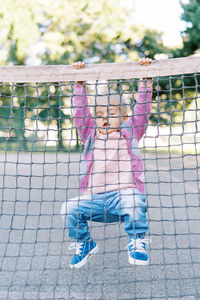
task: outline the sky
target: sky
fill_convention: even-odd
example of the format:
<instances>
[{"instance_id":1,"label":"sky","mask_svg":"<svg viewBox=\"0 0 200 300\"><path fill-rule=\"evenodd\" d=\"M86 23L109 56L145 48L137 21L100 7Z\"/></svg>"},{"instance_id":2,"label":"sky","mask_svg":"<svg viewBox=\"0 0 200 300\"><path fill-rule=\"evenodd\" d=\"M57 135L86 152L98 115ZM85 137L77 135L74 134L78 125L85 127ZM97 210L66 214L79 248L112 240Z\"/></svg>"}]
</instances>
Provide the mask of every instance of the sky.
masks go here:
<instances>
[{"instance_id":1,"label":"sky","mask_svg":"<svg viewBox=\"0 0 200 300\"><path fill-rule=\"evenodd\" d=\"M130 7L133 11L134 23L139 24L143 24L145 27L155 29L159 31L164 31L163 37L163 41L166 46L177 46L181 45L181 38L180 31L183 31L185 28L185 23L179 19L182 12L182 9L179 3L179 0L125 0L127 7ZM187 3L189 0L185 0L181 2Z\"/></svg>"}]
</instances>

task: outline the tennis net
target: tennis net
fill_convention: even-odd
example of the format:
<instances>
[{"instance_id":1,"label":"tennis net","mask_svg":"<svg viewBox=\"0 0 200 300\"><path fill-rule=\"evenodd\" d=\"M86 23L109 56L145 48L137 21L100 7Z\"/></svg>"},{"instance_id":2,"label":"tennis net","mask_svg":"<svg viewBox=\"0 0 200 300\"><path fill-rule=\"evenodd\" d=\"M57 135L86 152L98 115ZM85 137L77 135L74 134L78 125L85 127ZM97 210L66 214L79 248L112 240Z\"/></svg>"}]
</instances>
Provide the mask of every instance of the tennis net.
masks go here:
<instances>
[{"instance_id":1,"label":"tennis net","mask_svg":"<svg viewBox=\"0 0 200 300\"><path fill-rule=\"evenodd\" d=\"M200 171L200 57L193 57L155 61L147 67L132 63L89 65L78 71L69 66L7 67L0 67L0 199L0 260L1 264L0 283L0 299L186 299L199 299L200 295ZM127 252L124 248L127 244L127 235L121 222L105 223L89 221L88 225L94 239L99 245L99 251L82 269L70 270L69 265L73 253L68 250L70 242L60 212L61 207L64 202L80 195L78 180L83 153L83 146L73 119L75 88L75 81L83 81L95 120L96 97L101 96L108 97L112 94L124 99L130 116L135 106L138 95L138 84L142 81L146 87L148 77L153 77L153 92L151 114L148 128L139 144L145 171L143 171L148 207L149 230L147 236L151 238L151 243L147 249L150 261L148 266L135 266L128 263Z\"/></svg>"}]
</instances>

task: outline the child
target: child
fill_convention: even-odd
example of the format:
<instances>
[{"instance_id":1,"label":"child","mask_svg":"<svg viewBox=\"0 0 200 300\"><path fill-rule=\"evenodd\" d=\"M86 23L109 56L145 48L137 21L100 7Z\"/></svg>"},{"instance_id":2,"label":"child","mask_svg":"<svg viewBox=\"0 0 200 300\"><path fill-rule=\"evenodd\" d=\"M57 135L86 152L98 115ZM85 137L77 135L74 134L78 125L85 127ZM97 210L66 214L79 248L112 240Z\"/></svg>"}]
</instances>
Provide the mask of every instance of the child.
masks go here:
<instances>
[{"instance_id":1,"label":"child","mask_svg":"<svg viewBox=\"0 0 200 300\"><path fill-rule=\"evenodd\" d=\"M129 236L128 253L130 264L143 265L148 264L149 260L146 250L146 245L147 239L144 239L145 235L148 230L148 223L146 215L147 209L147 204L144 194L143 171L143 167L138 146L138 142L146 130L150 114L150 107L152 95L152 80L142 81L139 86L139 93L132 117L127 118L126 106L122 99L114 95L108 97L102 96L96 98L95 113L96 118L93 117L89 107L85 89L82 82L78 82L75 86L74 107L75 105L74 118L79 135L85 146L84 155L84 160L82 160L80 170L80 190L84 192L84 195L67 201L62 205L61 212L70 238L75 239L76 243L71 244L75 247L75 253L70 264L70 268L81 268L87 261L87 259L98 251L98 247L95 241L91 238L87 222L89 220L100 222L113 222L120 221L124 222L124 228ZM84 68L85 64L82 62L77 62L72 65L77 69ZM140 63L142 65L149 65L152 60L148 58L144 58Z\"/></svg>"}]
</instances>

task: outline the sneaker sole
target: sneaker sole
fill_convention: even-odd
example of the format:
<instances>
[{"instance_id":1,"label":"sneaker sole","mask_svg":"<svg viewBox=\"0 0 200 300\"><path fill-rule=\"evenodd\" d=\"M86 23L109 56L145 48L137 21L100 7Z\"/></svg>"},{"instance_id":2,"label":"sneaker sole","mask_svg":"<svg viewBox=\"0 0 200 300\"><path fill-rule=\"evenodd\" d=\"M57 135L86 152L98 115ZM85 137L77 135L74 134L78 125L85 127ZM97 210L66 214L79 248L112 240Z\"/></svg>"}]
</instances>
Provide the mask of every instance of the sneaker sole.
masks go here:
<instances>
[{"instance_id":1,"label":"sneaker sole","mask_svg":"<svg viewBox=\"0 0 200 300\"><path fill-rule=\"evenodd\" d=\"M99 249L98 245L96 245L96 247L92 249L84 259L78 263L74 265L71 265L70 263L70 268L72 269L76 268L80 268L85 265L90 257L97 253Z\"/></svg>"},{"instance_id":2,"label":"sneaker sole","mask_svg":"<svg viewBox=\"0 0 200 300\"><path fill-rule=\"evenodd\" d=\"M129 257L129 263L132 265L143 265L144 266L149 264L149 260L145 261L133 259Z\"/></svg>"}]
</instances>

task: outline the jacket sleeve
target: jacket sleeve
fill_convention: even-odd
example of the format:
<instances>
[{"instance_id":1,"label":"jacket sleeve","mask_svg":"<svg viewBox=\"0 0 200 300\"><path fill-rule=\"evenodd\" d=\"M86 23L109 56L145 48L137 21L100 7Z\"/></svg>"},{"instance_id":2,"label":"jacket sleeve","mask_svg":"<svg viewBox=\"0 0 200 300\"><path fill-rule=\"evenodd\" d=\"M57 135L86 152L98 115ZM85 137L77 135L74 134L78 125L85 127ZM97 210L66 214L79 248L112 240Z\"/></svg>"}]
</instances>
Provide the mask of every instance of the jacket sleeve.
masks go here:
<instances>
[{"instance_id":1,"label":"jacket sleeve","mask_svg":"<svg viewBox=\"0 0 200 300\"><path fill-rule=\"evenodd\" d=\"M86 88L81 85L79 85L75 84L74 93L74 98L73 102L74 106L74 111L73 115L74 117L74 121L78 131L80 139L82 140L84 144L89 136L93 128L95 128L95 122L90 110L90 108L88 104L88 99L86 93Z\"/></svg>"},{"instance_id":2,"label":"jacket sleeve","mask_svg":"<svg viewBox=\"0 0 200 300\"><path fill-rule=\"evenodd\" d=\"M137 101L134 108L133 113L133 115L128 119L128 123L129 127L133 129L133 134L138 142L141 139L145 132L147 128L149 121L151 105L152 93L152 88L148 88L143 86L139 86L138 93Z\"/></svg>"}]
</instances>

